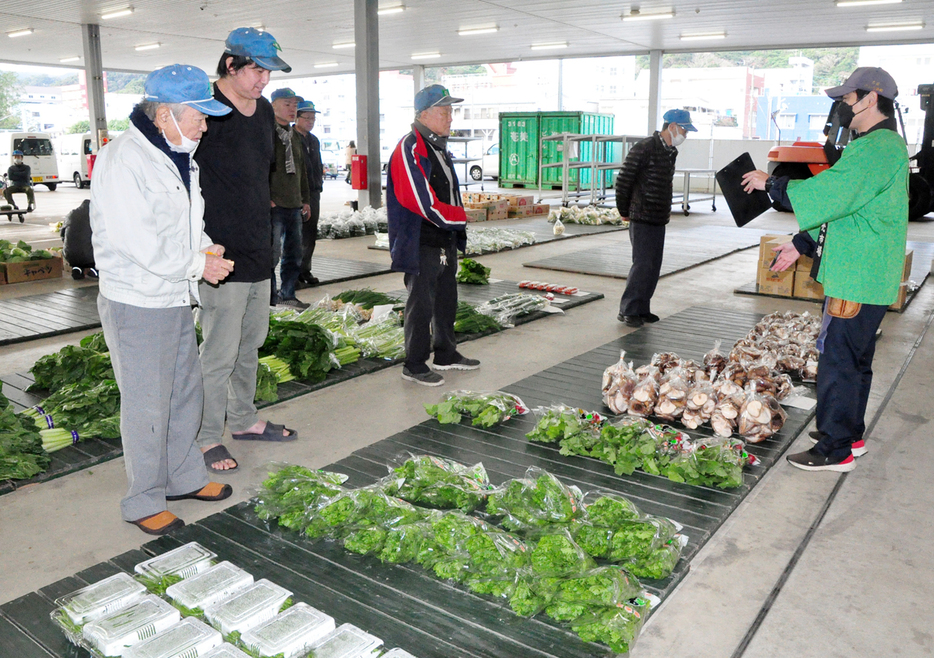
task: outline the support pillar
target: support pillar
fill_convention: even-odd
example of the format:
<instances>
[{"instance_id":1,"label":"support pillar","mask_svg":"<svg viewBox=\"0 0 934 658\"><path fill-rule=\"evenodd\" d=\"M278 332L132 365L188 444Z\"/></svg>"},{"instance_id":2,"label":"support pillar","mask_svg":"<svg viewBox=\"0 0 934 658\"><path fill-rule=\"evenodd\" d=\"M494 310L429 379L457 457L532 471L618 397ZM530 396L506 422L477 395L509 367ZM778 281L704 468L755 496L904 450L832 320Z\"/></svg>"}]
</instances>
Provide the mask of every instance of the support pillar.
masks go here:
<instances>
[{"instance_id":1,"label":"support pillar","mask_svg":"<svg viewBox=\"0 0 934 658\"><path fill-rule=\"evenodd\" d=\"M662 72L662 59L663 51L659 50L652 50L650 53L650 73L648 107L647 130L647 134L651 135L656 130L660 128L662 115L661 108L662 99L661 94Z\"/></svg>"},{"instance_id":2,"label":"support pillar","mask_svg":"<svg viewBox=\"0 0 934 658\"><path fill-rule=\"evenodd\" d=\"M563 98L564 94L563 90L564 74L564 68L563 66L564 62L563 58L558 58L558 70L557 107L558 111L563 111Z\"/></svg>"},{"instance_id":3,"label":"support pillar","mask_svg":"<svg viewBox=\"0 0 934 658\"><path fill-rule=\"evenodd\" d=\"M107 134L107 124L103 82L103 76L99 24L82 24L82 34L86 79L86 92L88 104L90 130L93 150L96 153L105 141Z\"/></svg>"},{"instance_id":4,"label":"support pillar","mask_svg":"<svg viewBox=\"0 0 934 658\"><path fill-rule=\"evenodd\" d=\"M355 61L357 117L357 153L368 157L367 170L368 189L358 191L358 205L361 209L367 205L378 209L382 204L382 198L379 126L379 58L377 0L354 0Z\"/></svg>"},{"instance_id":5,"label":"support pillar","mask_svg":"<svg viewBox=\"0 0 934 658\"><path fill-rule=\"evenodd\" d=\"M415 65L412 70L413 74L413 96L425 86L425 65Z\"/></svg>"}]
</instances>

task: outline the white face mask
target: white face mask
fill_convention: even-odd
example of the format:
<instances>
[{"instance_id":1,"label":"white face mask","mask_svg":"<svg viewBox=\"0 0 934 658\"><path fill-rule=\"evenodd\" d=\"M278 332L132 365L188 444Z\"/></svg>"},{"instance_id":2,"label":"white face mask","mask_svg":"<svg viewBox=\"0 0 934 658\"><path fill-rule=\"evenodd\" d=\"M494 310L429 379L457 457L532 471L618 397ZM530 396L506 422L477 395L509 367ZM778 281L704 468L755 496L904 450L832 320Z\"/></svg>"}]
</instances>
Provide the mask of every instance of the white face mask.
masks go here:
<instances>
[{"instance_id":1,"label":"white face mask","mask_svg":"<svg viewBox=\"0 0 934 658\"><path fill-rule=\"evenodd\" d=\"M170 116L181 138L181 144L177 145L169 141L167 137L163 136L171 151L181 153L193 154L200 142L186 137L182 132L172 112L170 112Z\"/></svg>"},{"instance_id":2,"label":"white face mask","mask_svg":"<svg viewBox=\"0 0 934 658\"><path fill-rule=\"evenodd\" d=\"M673 130L669 126L669 133L671 138L671 142L672 146L676 147L680 145L684 142L686 138L686 134L681 134Z\"/></svg>"}]
</instances>

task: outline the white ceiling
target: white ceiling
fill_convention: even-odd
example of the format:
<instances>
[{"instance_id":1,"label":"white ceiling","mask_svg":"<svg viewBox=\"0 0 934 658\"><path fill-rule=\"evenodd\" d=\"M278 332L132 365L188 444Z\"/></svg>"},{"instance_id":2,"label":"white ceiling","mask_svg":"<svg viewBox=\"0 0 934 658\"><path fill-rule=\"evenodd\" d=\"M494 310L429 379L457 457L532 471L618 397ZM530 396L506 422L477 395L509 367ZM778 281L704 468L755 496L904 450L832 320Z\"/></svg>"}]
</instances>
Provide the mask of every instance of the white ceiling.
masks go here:
<instances>
[{"instance_id":1,"label":"white ceiling","mask_svg":"<svg viewBox=\"0 0 934 658\"><path fill-rule=\"evenodd\" d=\"M438 51L442 57L418 62L428 66L541 58L639 54L655 49L665 51L736 50L934 42L934 2L930 0L905 0L901 3L839 9L833 0L616 0L380 0L380 7L405 4L405 12L380 17L380 66L383 70L412 67L411 54ZM104 69L145 72L176 62L195 64L211 73L215 69L228 31L239 26L264 26L282 46L282 56L294 69L288 77L354 72L353 50L333 50L332 44L353 40L353 0L28 0L3 0L0 12L0 61L58 66L83 66L83 61L63 65L60 59L82 54L81 23L100 23ZM868 24L922 21L926 27L920 31L867 33ZM675 17L668 20L623 22L620 17L636 7L643 14L674 9ZM726 31L725 40L681 42L681 34ZM457 29L497 25L496 34L458 37ZM131 5L135 12L130 16L103 21L100 14ZM567 41L567 49L532 51L532 44ZM9 39L5 33L26 28L34 29L33 35ZM137 52L136 45L161 42L160 49ZM315 68L316 64L338 62L337 68Z\"/></svg>"}]
</instances>

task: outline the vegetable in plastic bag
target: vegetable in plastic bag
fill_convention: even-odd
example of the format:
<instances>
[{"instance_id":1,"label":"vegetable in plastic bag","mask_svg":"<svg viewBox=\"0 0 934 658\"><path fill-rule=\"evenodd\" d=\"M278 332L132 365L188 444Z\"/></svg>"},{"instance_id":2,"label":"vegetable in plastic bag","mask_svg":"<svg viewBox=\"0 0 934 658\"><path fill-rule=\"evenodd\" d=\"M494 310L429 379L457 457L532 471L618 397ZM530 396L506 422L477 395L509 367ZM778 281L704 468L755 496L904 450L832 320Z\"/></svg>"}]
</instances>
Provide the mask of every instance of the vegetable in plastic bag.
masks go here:
<instances>
[{"instance_id":1,"label":"vegetable in plastic bag","mask_svg":"<svg viewBox=\"0 0 934 658\"><path fill-rule=\"evenodd\" d=\"M520 531L560 524L567 524L582 515L581 502L582 495L578 487L568 486L559 481L554 475L536 467L530 467L526 473L525 478L508 481L488 496L486 512L494 516L502 516L502 525L511 530Z\"/></svg>"},{"instance_id":2,"label":"vegetable in plastic bag","mask_svg":"<svg viewBox=\"0 0 934 658\"><path fill-rule=\"evenodd\" d=\"M413 455L399 466L384 480L383 490L388 494L419 505L442 509L460 509L465 512L471 511L479 506L485 501L486 493L491 487L486 471L481 462L469 467L450 460L427 455Z\"/></svg>"},{"instance_id":3,"label":"vegetable in plastic bag","mask_svg":"<svg viewBox=\"0 0 934 658\"><path fill-rule=\"evenodd\" d=\"M445 393L440 403L433 405L425 405L426 412L437 419L442 424L455 424L460 422L463 416L471 417L473 426L491 427L499 424L516 415L528 414L528 409L518 397L501 391L487 392L476 392L457 390Z\"/></svg>"},{"instance_id":4,"label":"vegetable in plastic bag","mask_svg":"<svg viewBox=\"0 0 934 658\"><path fill-rule=\"evenodd\" d=\"M604 371L602 382L602 390L604 403L616 414L626 413L634 390L638 381L632 369L632 364L625 361L625 351L621 351L619 361Z\"/></svg>"},{"instance_id":5,"label":"vegetable in plastic bag","mask_svg":"<svg viewBox=\"0 0 934 658\"><path fill-rule=\"evenodd\" d=\"M551 602L544 610L547 615L559 621L568 621L576 619L590 611L594 606L618 607L639 596L642 590L638 581L620 566L605 566L572 576L559 582Z\"/></svg>"},{"instance_id":6,"label":"vegetable in plastic bag","mask_svg":"<svg viewBox=\"0 0 934 658\"><path fill-rule=\"evenodd\" d=\"M615 653L628 653L634 644L650 607L644 602L634 602L625 604L620 607L614 606L595 610L583 615L572 622L572 629L585 641L602 643L608 645Z\"/></svg>"},{"instance_id":7,"label":"vegetable in plastic bag","mask_svg":"<svg viewBox=\"0 0 934 658\"><path fill-rule=\"evenodd\" d=\"M489 277L491 269L470 258L466 258L460 261L460 268L456 276L457 283L480 285L489 285Z\"/></svg>"}]
</instances>

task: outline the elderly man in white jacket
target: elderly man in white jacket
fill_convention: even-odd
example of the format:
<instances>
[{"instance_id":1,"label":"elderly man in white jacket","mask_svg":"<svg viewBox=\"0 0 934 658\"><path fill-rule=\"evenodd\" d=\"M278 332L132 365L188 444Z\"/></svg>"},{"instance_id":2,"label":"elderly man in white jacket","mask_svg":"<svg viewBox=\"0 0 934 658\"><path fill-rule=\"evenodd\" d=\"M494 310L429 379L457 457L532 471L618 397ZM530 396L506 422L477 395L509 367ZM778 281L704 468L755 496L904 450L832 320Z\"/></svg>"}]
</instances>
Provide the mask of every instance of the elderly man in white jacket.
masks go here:
<instances>
[{"instance_id":1,"label":"elderly man in white jacket","mask_svg":"<svg viewBox=\"0 0 934 658\"><path fill-rule=\"evenodd\" d=\"M162 535L185 524L167 509L167 501L184 499L221 500L232 495L231 486L209 482L201 451L194 443L201 422L203 390L191 305L198 302L198 280L217 283L231 272L235 264L223 258L224 246L211 243L203 228L203 207L197 167L191 157L206 126L205 115L220 116L231 110L213 99L207 75L195 66L175 65L154 71L146 79L144 100L132 111L129 130L101 150L96 161L91 198L92 241L100 278L98 308L121 396L121 430L129 488L121 504L122 518L150 534Z\"/></svg>"}]
</instances>

